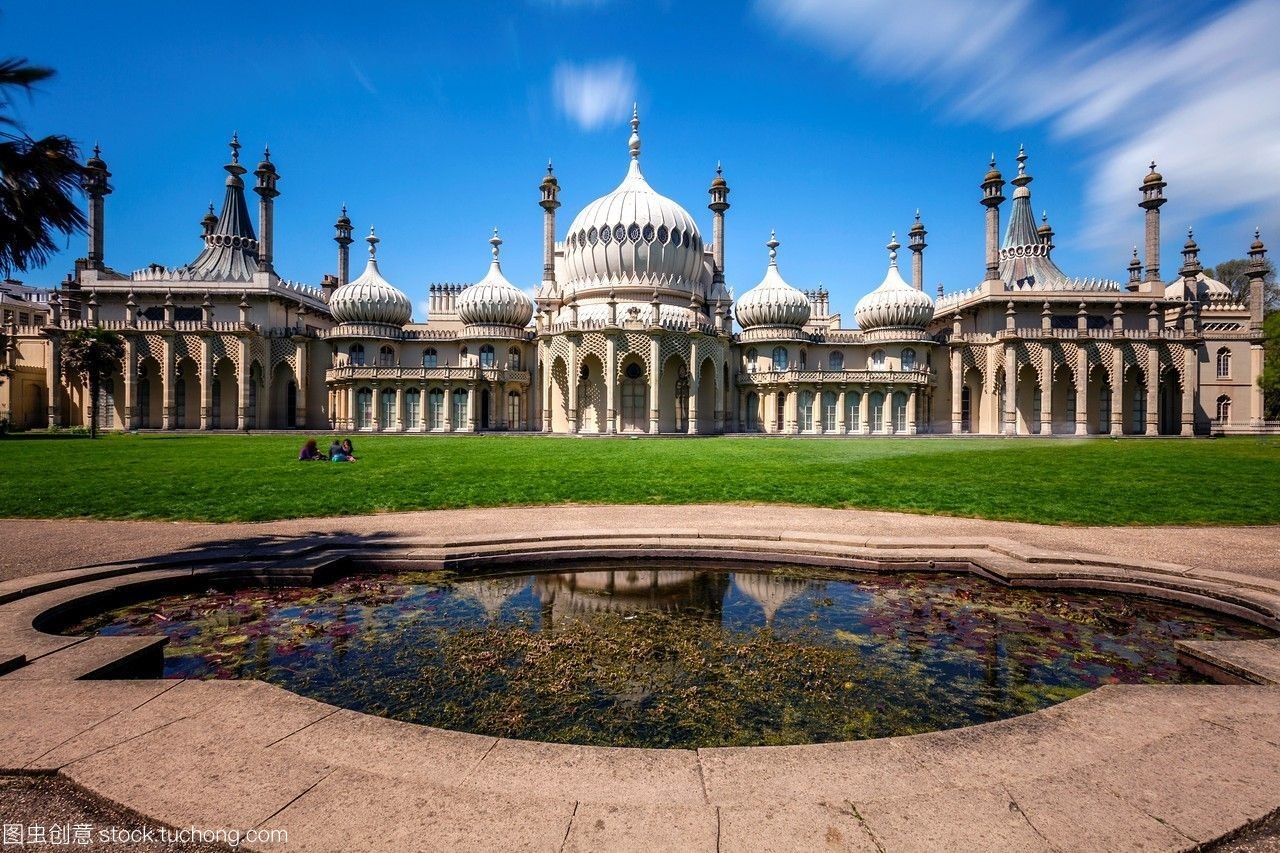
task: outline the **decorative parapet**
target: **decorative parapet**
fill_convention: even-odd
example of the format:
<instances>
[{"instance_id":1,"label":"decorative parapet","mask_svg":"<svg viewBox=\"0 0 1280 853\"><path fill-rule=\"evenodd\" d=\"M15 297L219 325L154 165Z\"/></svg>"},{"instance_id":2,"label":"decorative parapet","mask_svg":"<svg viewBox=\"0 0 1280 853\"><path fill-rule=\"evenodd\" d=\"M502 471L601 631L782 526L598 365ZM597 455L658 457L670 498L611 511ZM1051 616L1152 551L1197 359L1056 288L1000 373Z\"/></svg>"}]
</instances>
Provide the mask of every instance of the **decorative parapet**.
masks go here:
<instances>
[{"instance_id":1,"label":"decorative parapet","mask_svg":"<svg viewBox=\"0 0 1280 853\"><path fill-rule=\"evenodd\" d=\"M753 386L800 383L820 385L833 384L896 384L935 385L937 380L936 371L926 367L920 367L904 370L882 369L800 370L791 369L783 371L767 370L738 373L736 380L738 385Z\"/></svg>"},{"instance_id":2,"label":"decorative parapet","mask_svg":"<svg viewBox=\"0 0 1280 853\"><path fill-rule=\"evenodd\" d=\"M528 371L474 366L448 366L432 368L397 366L358 366L344 365L326 369L326 381L337 382L367 381L374 382L386 381L405 382L456 381L475 381L529 384L531 375Z\"/></svg>"},{"instance_id":3,"label":"decorative parapet","mask_svg":"<svg viewBox=\"0 0 1280 853\"><path fill-rule=\"evenodd\" d=\"M163 321L139 320L131 324L127 321L119 320L101 320L96 323L91 323L86 320L63 317L58 326L48 325L43 328L55 328L67 331L78 329L97 328L123 332L162 332L166 331L189 332L254 333L262 331L257 324L234 321L217 321L206 324L201 320L187 321L175 321L171 326Z\"/></svg>"}]
</instances>

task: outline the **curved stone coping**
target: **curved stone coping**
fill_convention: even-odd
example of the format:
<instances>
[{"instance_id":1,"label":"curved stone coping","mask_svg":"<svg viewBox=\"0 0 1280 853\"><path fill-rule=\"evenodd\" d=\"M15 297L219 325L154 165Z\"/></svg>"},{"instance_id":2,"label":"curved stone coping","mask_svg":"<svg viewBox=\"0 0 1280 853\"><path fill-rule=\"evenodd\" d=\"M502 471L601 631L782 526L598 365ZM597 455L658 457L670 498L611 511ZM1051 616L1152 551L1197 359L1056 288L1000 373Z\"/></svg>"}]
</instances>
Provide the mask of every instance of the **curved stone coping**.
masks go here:
<instances>
[{"instance_id":1,"label":"curved stone coping","mask_svg":"<svg viewBox=\"0 0 1280 853\"><path fill-rule=\"evenodd\" d=\"M286 849L593 849L643 846L678 849L1128 849L1182 849L1226 835L1280 807L1280 688L1259 686L1108 686L1034 714L973 727L881 740L789 747L647 750L532 743L447 731L341 710L262 682L82 679L159 652L158 638L64 638L40 630L77 608L212 580L306 583L356 568L499 568L514 564L639 556L809 564L856 569L973 571L1004 583L1118 590L1194 604L1280 627L1280 588L1266 581L1160 563L1127 563L973 539L710 535L693 531L562 531L537 537L469 537L442 544L409 537L366 544L352 537L258 549L249 563L231 549L169 561L96 567L0 584L0 661L17 653L27 663L0 678L0 769L57 773L143 814L174 825L281 827L291 832ZM1280 642L1185 643L1184 652L1227 660L1241 678L1266 682L1280 656Z\"/></svg>"}]
</instances>

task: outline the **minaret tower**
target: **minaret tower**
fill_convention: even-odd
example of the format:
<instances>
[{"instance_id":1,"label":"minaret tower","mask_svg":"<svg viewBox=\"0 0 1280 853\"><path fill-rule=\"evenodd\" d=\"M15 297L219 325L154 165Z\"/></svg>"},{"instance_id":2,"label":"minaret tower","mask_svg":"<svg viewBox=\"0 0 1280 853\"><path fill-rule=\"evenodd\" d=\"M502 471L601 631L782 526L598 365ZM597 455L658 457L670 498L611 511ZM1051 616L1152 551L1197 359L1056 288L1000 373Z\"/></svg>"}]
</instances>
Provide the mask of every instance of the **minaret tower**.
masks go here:
<instances>
[{"instance_id":1,"label":"minaret tower","mask_svg":"<svg viewBox=\"0 0 1280 853\"><path fill-rule=\"evenodd\" d=\"M909 231L909 247L913 254L912 261L912 284L916 290L923 290L923 252L927 245L925 239L927 232L921 221L919 209L915 214L915 220Z\"/></svg>"},{"instance_id":2,"label":"minaret tower","mask_svg":"<svg viewBox=\"0 0 1280 853\"><path fill-rule=\"evenodd\" d=\"M85 190L89 199L88 236L88 268L100 270L104 268L104 224L105 196L113 192L108 180L111 175L107 168L107 164L100 158L100 147L95 145L92 155L86 163L87 176L85 180Z\"/></svg>"},{"instance_id":3,"label":"minaret tower","mask_svg":"<svg viewBox=\"0 0 1280 853\"><path fill-rule=\"evenodd\" d=\"M206 214L201 218L202 234L202 238L207 238L213 234L216 228L218 222L218 218L214 211L214 207L211 201L208 206Z\"/></svg>"},{"instance_id":4,"label":"minaret tower","mask_svg":"<svg viewBox=\"0 0 1280 853\"><path fill-rule=\"evenodd\" d=\"M341 286L349 283L349 246L353 243L351 221L348 216L345 203L341 209L341 213L335 224L335 233L334 240L338 246L338 258L337 285Z\"/></svg>"},{"instance_id":5,"label":"minaret tower","mask_svg":"<svg viewBox=\"0 0 1280 853\"><path fill-rule=\"evenodd\" d=\"M714 284L723 285L724 279L724 215L730 205L727 200L730 190L723 176L722 166L718 161L716 169L716 177L712 180L709 190L711 200L708 206L713 213L713 242Z\"/></svg>"},{"instance_id":6,"label":"minaret tower","mask_svg":"<svg viewBox=\"0 0 1280 853\"><path fill-rule=\"evenodd\" d=\"M258 262L260 271L273 272L274 198L280 195L275 186L279 176L275 166L271 163L269 148L264 146L263 160L259 163L254 173L257 178L255 192L259 195Z\"/></svg>"},{"instance_id":7,"label":"minaret tower","mask_svg":"<svg viewBox=\"0 0 1280 853\"><path fill-rule=\"evenodd\" d=\"M1128 265L1129 279L1129 283L1127 289L1131 291L1136 291L1142 279L1142 264L1139 258L1137 245L1132 248L1132 256Z\"/></svg>"},{"instance_id":8,"label":"minaret tower","mask_svg":"<svg viewBox=\"0 0 1280 853\"><path fill-rule=\"evenodd\" d=\"M996 161L993 153L990 161L989 169L980 185L982 192L981 204L986 207L985 250L985 281L998 281L999 271L999 257L1000 227L999 205L1006 199L1002 193L1005 183L1000 172L996 167Z\"/></svg>"},{"instance_id":9,"label":"minaret tower","mask_svg":"<svg viewBox=\"0 0 1280 853\"><path fill-rule=\"evenodd\" d=\"M1145 210L1145 246L1146 282L1160 282L1160 216L1159 209L1167 200L1164 195L1164 189L1167 185L1160 173L1156 171L1156 165L1153 159L1150 164L1150 172L1145 177L1140 187L1142 197L1139 206Z\"/></svg>"},{"instance_id":10,"label":"minaret tower","mask_svg":"<svg viewBox=\"0 0 1280 853\"><path fill-rule=\"evenodd\" d=\"M1261 376L1264 369L1264 308L1265 280L1268 270L1266 259L1266 248L1260 237L1260 229L1255 229L1253 241L1248 251L1249 263L1246 272L1249 282L1249 332L1251 337L1250 348L1250 376ZM1263 420L1264 398L1261 384L1254 381L1251 391L1250 424L1259 427Z\"/></svg>"},{"instance_id":11,"label":"minaret tower","mask_svg":"<svg viewBox=\"0 0 1280 853\"><path fill-rule=\"evenodd\" d=\"M540 185L541 197L539 204L544 211L543 256L543 281L541 291L545 298L551 296L555 289L555 268L554 264L556 211L562 204L558 201L559 183L554 175L552 162L548 159L547 172Z\"/></svg>"}]
</instances>

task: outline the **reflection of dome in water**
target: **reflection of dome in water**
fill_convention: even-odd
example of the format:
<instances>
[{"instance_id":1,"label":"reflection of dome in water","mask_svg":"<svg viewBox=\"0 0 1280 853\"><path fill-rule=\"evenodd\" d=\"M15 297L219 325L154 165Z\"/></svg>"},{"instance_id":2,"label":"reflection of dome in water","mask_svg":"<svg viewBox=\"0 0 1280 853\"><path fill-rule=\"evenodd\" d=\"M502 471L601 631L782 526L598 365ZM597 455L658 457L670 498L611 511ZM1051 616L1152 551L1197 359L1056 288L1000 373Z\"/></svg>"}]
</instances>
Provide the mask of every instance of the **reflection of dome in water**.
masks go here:
<instances>
[{"instance_id":1,"label":"reflection of dome in water","mask_svg":"<svg viewBox=\"0 0 1280 853\"><path fill-rule=\"evenodd\" d=\"M741 593L755 601L762 608L767 626L771 624L776 612L789 601L803 593L811 585L809 580L756 573L734 573L732 582Z\"/></svg>"},{"instance_id":2,"label":"reflection of dome in water","mask_svg":"<svg viewBox=\"0 0 1280 853\"><path fill-rule=\"evenodd\" d=\"M502 577L473 580L460 585L463 592L482 606L490 619L496 619L507 601L525 588L527 581L522 577Z\"/></svg>"},{"instance_id":3,"label":"reflection of dome in water","mask_svg":"<svg viewBox=\"0 0 1280 853\"><path fill-rule=\"evenodd\" d=\"M728 580L723 576L695 570L629 570L571 572L539 575L534 580L534 591L544 604L551 606L552 617L599 612L623 613L650 610L672 611L687 608L704 609L710 614L719 614Z\"/></svg>"}]
</instances>

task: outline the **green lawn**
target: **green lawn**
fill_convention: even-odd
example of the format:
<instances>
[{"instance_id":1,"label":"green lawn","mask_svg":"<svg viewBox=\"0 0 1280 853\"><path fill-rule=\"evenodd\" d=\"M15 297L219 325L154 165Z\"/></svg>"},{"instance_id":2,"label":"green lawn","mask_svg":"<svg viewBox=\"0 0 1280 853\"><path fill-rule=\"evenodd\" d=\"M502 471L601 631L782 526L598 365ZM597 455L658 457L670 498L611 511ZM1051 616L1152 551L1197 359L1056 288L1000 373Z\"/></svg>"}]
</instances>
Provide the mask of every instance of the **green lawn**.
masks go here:
<instances>
[{"instance_id":1,"label":"green lawn","mask_svg":"<svg viewBox=\"0 0 1280 853\"><path fill-rule=\"evenodd\" d=\"M0 516L183 519L216 521L257 520L454 507L578 503L669 503L758 502L881 509L1066 524L1280 523L1280 439L1154 440L919 439L822 440L743 438L611 440L513 436L443 437L355 436L360 462L349 465L295 462L301 438L292 436L112 435L97 440L14 435L0 441Z\"/></svg>"}]
</instances>

